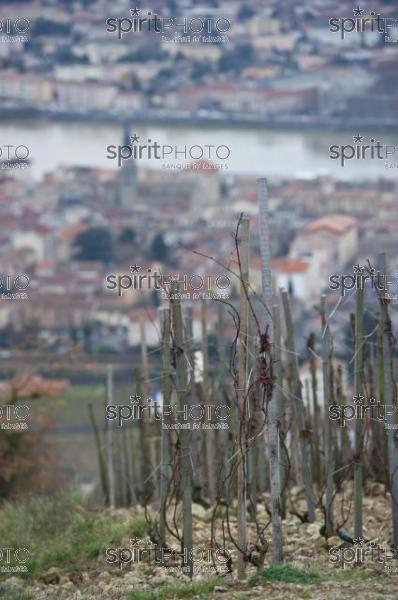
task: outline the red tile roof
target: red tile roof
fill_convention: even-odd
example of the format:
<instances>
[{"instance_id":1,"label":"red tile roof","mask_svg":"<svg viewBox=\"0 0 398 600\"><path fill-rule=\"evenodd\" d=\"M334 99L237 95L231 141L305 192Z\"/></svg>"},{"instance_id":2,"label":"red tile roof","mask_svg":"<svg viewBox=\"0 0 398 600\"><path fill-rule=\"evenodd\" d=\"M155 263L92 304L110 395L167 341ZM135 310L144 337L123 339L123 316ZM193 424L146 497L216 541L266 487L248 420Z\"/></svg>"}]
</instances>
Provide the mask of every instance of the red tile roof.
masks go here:
<instances>
[{"instance_id":1,"label":"red tile roof","mask_svg":"<svg viewBox=\"0 0 398 600\"><path fill-rule=\"evenodd\" d=\"M345 233L349 230L356 226L357 222L354 218L344 215L327 215L316 220L312 222L307 225L304 231L307 234L311 234L319 231L326 230L336 235L341 235Z\"/></svg>"},{"instance_id":2,"label":"red tile roof","mask_svg":"<svg viewBox=\"0 0 398 600\"><path fill-rule=\"evenodd\" d=\"M309 267L309 263L300 259L284 258L275 258L271 260L271 268L272 268L283 273L303 273L307 271Z\"/></svg>"}]
</instances>

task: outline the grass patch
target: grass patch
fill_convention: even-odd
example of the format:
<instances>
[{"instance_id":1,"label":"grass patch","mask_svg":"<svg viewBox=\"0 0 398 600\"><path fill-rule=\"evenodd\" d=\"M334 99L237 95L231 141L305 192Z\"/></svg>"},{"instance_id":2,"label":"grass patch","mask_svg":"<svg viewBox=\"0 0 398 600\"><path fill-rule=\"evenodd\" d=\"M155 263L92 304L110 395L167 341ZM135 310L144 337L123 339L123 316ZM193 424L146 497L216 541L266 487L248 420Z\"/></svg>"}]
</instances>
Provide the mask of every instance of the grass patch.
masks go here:
<instances>
[{"instance_id":1,"label":"grass patch","mask_svg":"<svg viewBox=\"0 0 398 600\"><path fill-rule=\"evenodd\" d=\"M89 424L88 404L92 403L95 415L99 422L103 417L103 401L104 389L103 385L70 385L60 397L56 398L43 397L35 400L35 404L37 411L45 414L49 409L54 416L58 426L75 426L83 424Z\"/></svg>"},{"instance_id":2,"label":"grass patch","mask_svg":"<svg viewBox=\"0 0 398 600\"><path fill-rule=\"evenodd\" d=\"M74 494L64 492L53 498L32 498L4 504L0 512L0 537L4 546L15 548L27 548L29 554L28 573L19 575L24 578L35 576L54 566L66 571L75 570L82 570L109 547L118 546L123 538L129 536L144 537L146 530L145 518L141 516L120 520L88 508L80 498Z\"/></svg>"},{"instance_id":3,"label":"grass patch","mask_svg":"<svg viewBox=\"0 0 398 600\"><path fill-rule=\"evenodd\" d=\"M214 590L215 586L220 585L220 580L216 579L208 582L200 583L191 583L166 586L160 590L154 591L142 591L132 592L127 596L127 600L165 600L177 598L205 597Z\"/></svg>"},{"instance_id":4,"label":"grass patch","mask_svg":"<svg viewBox=\"0 0 398 600\"><path fill-rule=\"evenodd\" d=\"M3 600L33 600L32 596L28 594L15 592L16 593L8 592L1 592L0 590L0 598Z\"/></svg>"},{"instance_id":5,"label":"grass patch","mask_svg":"<svg viewBox=\"0 0 398 600\"><path fill-rule=\"evenodd\" d=\"M346 569L335 569L330 575L322 577L325 580L330 580L338 582L346 582L354 580L362 581L367 580L379 581L381 582L385 580L385 573L377 573L372 571L368 571L363 569L348 568Z\"/></svg>"},{"instance_id":6,"label":"grass patch","mask_svg":"<svg viewBox=\"0 0 398 600\"><path fill-rule=\"evenodd\" d=\"M319 582L321 579L320 575L312 571L304 571L287 564L285 565L276 565L261 569L249 579L249 585L253 586L263 582L279 582L299 584L310 584Z\"/></svg>"}]
</instances>

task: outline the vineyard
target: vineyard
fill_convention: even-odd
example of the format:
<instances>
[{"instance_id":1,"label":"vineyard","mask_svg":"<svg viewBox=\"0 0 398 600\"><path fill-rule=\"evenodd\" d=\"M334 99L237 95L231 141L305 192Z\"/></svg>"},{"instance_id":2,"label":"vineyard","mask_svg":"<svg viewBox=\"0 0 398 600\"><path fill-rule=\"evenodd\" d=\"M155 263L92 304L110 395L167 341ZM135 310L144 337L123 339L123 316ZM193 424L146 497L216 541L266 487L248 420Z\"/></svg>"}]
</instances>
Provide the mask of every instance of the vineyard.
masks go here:
<instances>
[{"instance_id":1,"label":"vineyard","mask_svg":"<svg viewBox=\"0 0 398 600\"><path fill-rule=\"evenodd\" d=\"M1 534L9 547L9 578L5 574L0 593L10 598L29 598L35 585L35 598L80 598L128 598L139 600L181 597L280 597L323 598L333 587L338 595L348 586L367 597L382 597L389 588L393 596L398 535L395 356L395 342L391 312L395 307L384 284L388 268L386 254L355 268L355 289L349 296L345 360L336 352L335 323L347 298L342 296L333 304L326 293L313 303L318 325L303 342L298 338L291 296L286 289L276 290L272 277L267 183L263 178L257 182L261 286L254 289L250 279L251 220L242 213L234 234L234 250L228 264L221 264L236 289L229 297L186 302L177 277L162 288L163 301L158 310L159 352L148 351L144 318L140 322L140 361L132 363L132 392L123 404L115 398L115 364L106 365L103 408L89 400L88 415L97 463L97 490L86 499L67 492L62 483L55 497L13 501L4 505ZM27 476L33 466L24 459L29 443L34 456L38 455L37 440L50 425L44 422L26 439L21 432L3 432L1 448L3 464L9 465L9 474L3 470L3 492L11 497L20 484L19 469ZM9 381L7 406L17 408L17 402L45 396L57 399L65 392L66 382L27 376ZM217 320L209 330L208 310L211 302L216 303ZM201 335L193 336L194 315L199 317ZM303 383L302 364L306 361L309 367ZM92 590L97 584L103 590L100 597ZM153 393L158 384L162 393Z\"/></svg>"}]
</instances>

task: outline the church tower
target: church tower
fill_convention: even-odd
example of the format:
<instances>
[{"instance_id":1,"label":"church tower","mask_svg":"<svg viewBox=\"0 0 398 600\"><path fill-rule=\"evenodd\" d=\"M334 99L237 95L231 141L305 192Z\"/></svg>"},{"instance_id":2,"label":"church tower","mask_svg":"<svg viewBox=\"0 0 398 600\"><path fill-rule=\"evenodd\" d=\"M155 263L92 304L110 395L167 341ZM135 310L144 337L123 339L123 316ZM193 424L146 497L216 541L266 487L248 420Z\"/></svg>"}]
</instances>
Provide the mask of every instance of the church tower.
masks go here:
<instances>
[{"instance_id":1,"label":"church tower","mask_svg":"<svg viewBox=\"0 0 398 600\"><path fill-rule=\"evenodd\" d=\"M128 160L123 161L119 178L118 187L118 207L124 210L131 210L137 195L137 177L135 161L132 157ZM122 145L131 146L132 144L130 137L128 125L124 126L123 138Z\"/></svg>"}]
</instances>

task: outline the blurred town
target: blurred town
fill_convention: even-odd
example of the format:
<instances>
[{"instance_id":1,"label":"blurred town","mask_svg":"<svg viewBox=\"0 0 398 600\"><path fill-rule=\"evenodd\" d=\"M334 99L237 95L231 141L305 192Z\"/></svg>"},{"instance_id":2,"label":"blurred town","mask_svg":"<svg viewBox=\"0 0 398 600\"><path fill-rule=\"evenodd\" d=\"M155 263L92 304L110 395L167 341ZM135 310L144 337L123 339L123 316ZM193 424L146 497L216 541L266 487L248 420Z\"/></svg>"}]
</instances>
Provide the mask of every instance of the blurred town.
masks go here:
<instances>
[{"instance_id":1,"label":"blurred town","mask_svg":"<svg viewBox=\"0 0 398 600\"><path fill-rule=\"evenodd\" d=\"M3 2L0 53L0 105L4 114L43 114L52 118L61 115L109 121L139 118L141 122L223 122L230 126L236 123L263 122L270 126L309 127L320 124L324 128L360 122L362 126L396 127L397 84L396 77L396 30L394 20L394 2L375 2L365 8L356 8L349 2L310 0L291 3L287 0L236 2L213 0L198 5L191 1L154 1L151 5L134 7L124 0L108 3L104 1L70 1L35 0L31 2ZM148 13L162 18L162 26L151 28L144 24L135 32L137 19L148 17ZM376 27L357 25L371 10L380 17ZM341 19L352 19L342 26L347 33L341 34Z\"/></svg>"},{"instance_id":2,"label":"blurred town","mask_svg":"<svg viewBox=\"0 0 398 600\"><path fill-rule=\"evenodd\" d=\"M292 6L287 2L209 2L198 7L192 2L156 2L150 7L132 9L128 3L36 1L2 3L3 24L0 48L0 109L10 119L35 114L121 121L125 125L124 140L129 139L131 123L173 121L220 120L230 125L248 118L299 128L320 119L323 127L334 127L336 117L346 124L359 119L363 130L370 124L395 126L397 113L396 46L376 31L351 32L343 40L329 29L330 18L353 17L353 7L347 2L303 1ZM25 336L35 333L42 343L62 354L69 340L77 340L88 354L121 353L139 343L141 316L147 319L147 344L157 346L159 333L155 325L159 294L152 289L130 290L121 297L105 287L107 274L129 274L134 263L143 270L218 275L222 269L219 263L233 269L235 227L242 212L252 217L254 240L257 234L256 177L227 173L208 161L200 161L179 172L154 170L129 160L119 170L93 168L83 165L62 167L34 182L23 176L15 177L10 168L1 170L0 213L2 226L0 245L4 293L6 277L29 276L27 299L3 295L0 305L1 344L6 356L17 340L27 349ZM352 263L393 247L398 224L395 180L343 182L328 176L293 179L287 170L284 179L270 183L274 288L287 287L295 300L295 316L305 335L319 316L312 308L326 289L334 302L340 291L331 294L328 281L332 273L352 272ZM117 36L107 24L150 12L181 24L205 14L214 23L230 24L222 40L215 43L174 38L172 42L154 31L133 31ZM251 260L252 289L259 289L260 269L258 247ZM371 7L377 14L392 18L394 5L385 1ZM210 325L215 317L215 307L209 306Z\"/></svg>"},{"instance_id":3,"label":"blurred town","mask_svg":"<svg viewBox=\"0 0 398 600\"><path fill-rule=\"evenodd\" d=\"M88 353L123 352L140 342L140 317L147 319L147 344L157 347L160 333L155 325L162 292L144 285L139 290L131 287L120 293L105 281L108 275L132 277L136 265L135 273L160 272L167 274L198 274L204 277L230 274L232 296L239 282L226 269L237 271L234 234L241 212L251 217L253 233L250 278L253 291L259 291L261 278L257 235L258 229L256 182L252 177L224 175L201 160L197 169L179 172L136 170L135 163L126 163L119 171L84 168L64 168L50 174L38 183L29 183L3 173L1 182L0 213L3 226L0 242L3 289L6 293L6 274L11 278L11 286L17 276L27 274L30 284L25 290L26 280L21 278L10 292L24 291L27 298L3 294L0 306L3 348L12 348L16 337L31 336L33 328L46 345L62 353L63 340L79 340ZM327 291L330 302L338 302L342 290L331 291L329 277L334 274L353 274L353 266L362 256L362 266L382 249L393 257L398 221L395 182L389 181L361 184L341 183L326 177L310 180L286 180L269 187L272 230L272 263L275 291L284 286L292 295L299 327L314 328L314 306L318 303L321 292ZM344 321L353 304L347 296L338 313ZM209 323L216 318L216 303L209 301ZM199 312L194 331L200 330ZM231 338L234 325L231 319Z\"/></svg>"}]
</instances>

